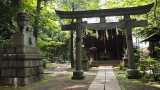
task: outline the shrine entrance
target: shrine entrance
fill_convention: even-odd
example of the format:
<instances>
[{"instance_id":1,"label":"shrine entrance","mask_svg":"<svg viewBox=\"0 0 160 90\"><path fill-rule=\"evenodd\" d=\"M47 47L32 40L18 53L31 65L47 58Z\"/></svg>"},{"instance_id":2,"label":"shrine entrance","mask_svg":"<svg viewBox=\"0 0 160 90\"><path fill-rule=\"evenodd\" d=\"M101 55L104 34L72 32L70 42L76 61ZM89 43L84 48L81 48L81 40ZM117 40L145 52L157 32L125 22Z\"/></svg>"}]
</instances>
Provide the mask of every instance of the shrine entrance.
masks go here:
<instances>
[{"instance_id":1,"label":"shrine entrance","mask_svg":"<svg viewBox=\"0 0 160 90\"><path fill-rule=\"evenodd\" d=\"M90 35L92 34L88 34L83 37L84 50L85 50L87 56L91 62L97 61L95 62L101 61L105 61L103 62L111 60L112 61L117 60L121 60L123 55L121 54L124 52L123 49L126 48L125 36L123 31L115 28L111 29L103 30L93 30L93 32L97 35L95 36Z\"/></svg>"},{"instance_id":2,"label":"shrine entrance","mask_svg":"<svg viewBox=\"0 0 160 90\"><path fill-rule=\"evenodd\" d=\"M112 28L114 29L98 30L92 30L94 34L93 33L94 36L91 35L93 34L89 34L85 29L86 34L87 32L88 34L83 37L83 41L82 41L84 45L84 49L87 57L88 57L90 64L90 66L118 66L122 60L122 59L124 52L125 48L126 50L126 44L125 40L126 42L124 31L119 29L120 28Z\"/></svg>"},{"instance_id":3,"label":"shrine entrance","mask_svg":"<svg viewBox=\"0 0 160 90\"><path fill-rule=\"evenodd\" d=\"M142 20L138 21L130 18L130 15L139 15L147 13L150 11L154 4L153 3L148 5L136 7L120 8L109 9L97 10L79 11L75 11L71 12L67 11L56 11L56 12L60 18L65 19L76 19L76 23L73 22L69 25L62 25L62 30L76 30L76 71L73 72L72 80L73 79L84 79L84 74L82 70L81 69L82 50L82 30L85 30L86 28L90 30L106 30L116 28L118 28L123 29L126 35L126 41L128 52L128 56L129 56L128 60L129 68L127 71L127 77L130 78L138 78L138 71L139 70L135 69L135 60L133 47L132 32L132 28L135 27L141 27L148 26L148 24L147 20ZM106 23L105 18L105 17L109 17L107 16L124 16L124 18L123 20L119 20L119 22L112 22ZM100 19L100 23L92 23L82 22L82 18L91 18L93 17L99 17Z\"/></svg>"}]
</instances>

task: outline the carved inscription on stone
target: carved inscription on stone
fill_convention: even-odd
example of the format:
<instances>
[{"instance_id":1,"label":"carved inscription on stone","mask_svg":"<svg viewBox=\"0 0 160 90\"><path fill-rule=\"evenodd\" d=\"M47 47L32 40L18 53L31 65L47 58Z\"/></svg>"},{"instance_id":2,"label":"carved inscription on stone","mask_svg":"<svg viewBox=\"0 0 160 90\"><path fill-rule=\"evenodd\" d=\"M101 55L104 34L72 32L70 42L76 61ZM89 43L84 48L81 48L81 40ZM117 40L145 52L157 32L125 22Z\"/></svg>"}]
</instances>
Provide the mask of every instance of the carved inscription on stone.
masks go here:
<instances>
[{"instance_id":1,"label":"carved inscription on stone","mask_svg":"<svg viewBox=\"0 0 160 90\"><path fill-rule=\"evenodd\" d=\"M28 38L28 41L29 45L32 45L32 39L30 38Z\"/></svg>"}]
</instances>

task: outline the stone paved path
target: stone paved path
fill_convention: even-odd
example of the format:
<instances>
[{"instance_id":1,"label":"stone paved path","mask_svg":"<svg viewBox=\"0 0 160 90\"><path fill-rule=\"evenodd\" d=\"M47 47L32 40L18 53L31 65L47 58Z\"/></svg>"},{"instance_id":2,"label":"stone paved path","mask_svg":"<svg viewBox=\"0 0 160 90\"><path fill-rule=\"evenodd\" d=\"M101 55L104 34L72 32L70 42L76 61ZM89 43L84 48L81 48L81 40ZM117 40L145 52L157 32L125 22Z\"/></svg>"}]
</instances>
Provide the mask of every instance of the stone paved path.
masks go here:
<instances>
[{"instance_id":1,"label":"stone paved path","mask_svg":"<svg viewBox=\"0 0 160 90\"><path fill-rule=\"evenodd\" d=\"M118 84L118 82L112 70L112 66L99 66L99 70L96 77L90 86L88 90L121 90Z\"/></svg>"}]
</instances>

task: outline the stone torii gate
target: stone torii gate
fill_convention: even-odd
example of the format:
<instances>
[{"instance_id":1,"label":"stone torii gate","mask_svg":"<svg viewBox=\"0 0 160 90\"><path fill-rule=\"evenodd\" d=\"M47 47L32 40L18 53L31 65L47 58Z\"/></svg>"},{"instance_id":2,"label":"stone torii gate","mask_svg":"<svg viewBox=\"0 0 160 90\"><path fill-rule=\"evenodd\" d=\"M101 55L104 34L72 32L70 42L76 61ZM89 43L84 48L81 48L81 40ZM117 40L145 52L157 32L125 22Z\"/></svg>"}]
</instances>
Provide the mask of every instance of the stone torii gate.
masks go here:
<instances>
[{"instance_id":1,"label":"stone torii gate","mask_svg":"<svg viewBox=\"0 0 160 90\"><path fill-rule=\"evenodd\" d=\"M76 71L73 72L72 80L73 79L83 79L84 77L83 71L81 69L81 63L82 49L81 45L82 39L82 30L86 28L94 30L106 30L107 28L111 28L116 27L125 30L126 34L126 39L128 51L129 61L129 68L127 71L127 77L130 78L138 78L138 71L135 67L135 61L133 45L132 36L132 28L135 27L141 27L148 26L148 24L147 20L139 20L141 21L132 20L130 17L130 15L139 15L147 13L150 11L154 4L153 3L148 5L136 7L120 8L109 9L97 10L79 11L69 12L71 11L56 11L56 12L60 18L65 19L75 19L77 20L76 23L72 23L69 25L62 25L62 30L76 30ZM120 22L112 22L106 23L105 18L108 16L124 16L124 19L119 21ZM85 22L85 23L82 22L82 18L91 18L93 17L100 17L100 23L91 23L89 24Z\"/></svg>"}]
</instances>

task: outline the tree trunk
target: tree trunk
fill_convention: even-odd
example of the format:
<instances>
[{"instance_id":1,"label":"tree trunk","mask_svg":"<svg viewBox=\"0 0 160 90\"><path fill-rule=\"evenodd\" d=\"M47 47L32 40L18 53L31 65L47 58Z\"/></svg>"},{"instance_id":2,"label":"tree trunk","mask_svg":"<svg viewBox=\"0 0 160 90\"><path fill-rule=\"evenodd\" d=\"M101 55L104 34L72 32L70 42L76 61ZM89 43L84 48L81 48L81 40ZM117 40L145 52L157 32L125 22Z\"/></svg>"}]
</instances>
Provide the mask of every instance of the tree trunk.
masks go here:
<instances>
[{"instance_id":1,"label":"tree trunk","mask_svg":"<svg viewBox=\"0 0 160 90\"><path fill-rule=\"evenodd\" d=\"M40 12L41 6L40 8L42 0L37 0L37 5L36 12L37 12L35 19L35 23L34 30L34 35L37 42L38 30L38 20L39 16L37 16L37 14L41 13Z\"/></svg>"}]
</instances>

